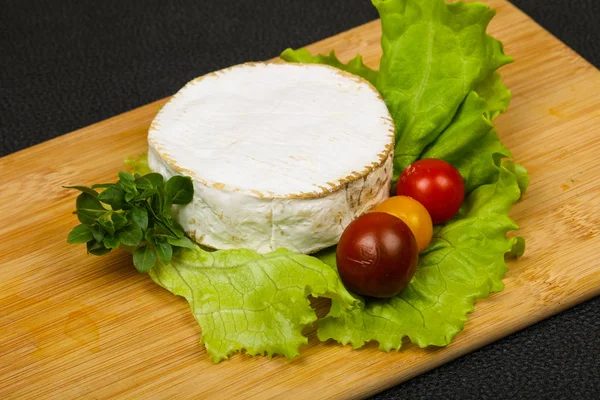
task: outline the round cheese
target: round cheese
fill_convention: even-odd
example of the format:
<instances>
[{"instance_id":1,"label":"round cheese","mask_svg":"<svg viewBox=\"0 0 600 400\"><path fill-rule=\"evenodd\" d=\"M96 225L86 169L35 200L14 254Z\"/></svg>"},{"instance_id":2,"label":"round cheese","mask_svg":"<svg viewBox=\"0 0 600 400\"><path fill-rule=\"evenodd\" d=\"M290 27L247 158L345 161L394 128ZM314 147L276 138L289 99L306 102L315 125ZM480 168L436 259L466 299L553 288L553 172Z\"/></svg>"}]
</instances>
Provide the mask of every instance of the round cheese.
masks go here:
<instances>
[{"instance_id":1,"label":"round cheese","mask_svg":"<svg viewBox=\"0 0 600 400\"><path fill-rule=\"evenodd\" d=\"M246 248L261 252L284 248L303 253L311 253L337 243L345 227L353 220L389 196L392 174L394 126L385 104L374 87L363 79L328 66L299 64L251 63L236 66L209 74L189 82L162 108L150 127L148 160L151 169L168 177L177 174L190 176L194 183L194 199L189 205L175 207L174 216L189 235L200 244L217 249Z\"/></svg>"}]
</instances>

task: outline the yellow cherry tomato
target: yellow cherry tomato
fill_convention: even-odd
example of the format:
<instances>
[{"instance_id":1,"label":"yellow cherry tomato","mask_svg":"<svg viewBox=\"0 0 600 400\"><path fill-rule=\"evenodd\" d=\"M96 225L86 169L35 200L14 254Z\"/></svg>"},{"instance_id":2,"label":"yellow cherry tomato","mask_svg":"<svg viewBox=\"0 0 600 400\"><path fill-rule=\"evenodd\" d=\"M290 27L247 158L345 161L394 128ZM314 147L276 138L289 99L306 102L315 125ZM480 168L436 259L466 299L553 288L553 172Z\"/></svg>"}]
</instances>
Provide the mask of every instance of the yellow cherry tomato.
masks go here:
<instances>
[{"instance_id":1,"label":"yellow cherry tomato","mask_svg":"<svg viewBox=\"0 0 600 400\"><path fill-rule=\"evenodd\" d=\"M433 227L432 220L426 208L419 202L411 197L403 196L393 196L378 204L375 208L370 211L375 212L384 212L397 217L406 223L411 230L417 242L419 252L426 248L430 242L432 237Z\"/></svg>"}]
</instances>

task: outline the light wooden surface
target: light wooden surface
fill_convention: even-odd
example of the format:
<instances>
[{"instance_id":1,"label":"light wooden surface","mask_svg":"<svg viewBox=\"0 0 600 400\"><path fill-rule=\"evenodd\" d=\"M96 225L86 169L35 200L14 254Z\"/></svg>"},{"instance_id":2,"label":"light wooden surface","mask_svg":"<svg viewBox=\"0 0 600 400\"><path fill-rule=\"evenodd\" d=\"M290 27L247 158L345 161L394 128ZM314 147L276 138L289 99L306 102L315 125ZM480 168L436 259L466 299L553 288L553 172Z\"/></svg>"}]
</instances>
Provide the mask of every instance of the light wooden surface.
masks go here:
<instances>
[{"instance_id":1,"label":"light wooden surface","mask_svg":"<svg viewBox=\"0 0 600 400\"><path fill-rule=\"evenodd\" d=\"M512 216L521 226L529 248L522 259L510 263L504 291L478 303L465 328L446 349L422 349L407 344L400 352L382 353L372 344L358 351L332 343L318 343L313 331L300 356L292 361L238 356L214 366L199 343L200 331L184 299L175 297L135 271L127 254L115 253L105 257L86 256L84 246L68 245L64 239L77 220L72 214L76 194L60 186L113 181L125 157L146 151L145 133L163 100L0 159L0 270L0 398L220 398L297 398L360 397L375 393L439 365L600 293L599 236L600 72L503 0L489 1L498 12L489 31L504 42L508 53L517 58L515 63L501 70L514 95L509 112L498 118L497 125L502 138L518 160L528 167L532 183L526 197L513 208ZM362 52L367 63L376 67L379 56L379 22L374 22L308 47L314 52L335 48L343 60Z\"/></svg>"}]
</instances>

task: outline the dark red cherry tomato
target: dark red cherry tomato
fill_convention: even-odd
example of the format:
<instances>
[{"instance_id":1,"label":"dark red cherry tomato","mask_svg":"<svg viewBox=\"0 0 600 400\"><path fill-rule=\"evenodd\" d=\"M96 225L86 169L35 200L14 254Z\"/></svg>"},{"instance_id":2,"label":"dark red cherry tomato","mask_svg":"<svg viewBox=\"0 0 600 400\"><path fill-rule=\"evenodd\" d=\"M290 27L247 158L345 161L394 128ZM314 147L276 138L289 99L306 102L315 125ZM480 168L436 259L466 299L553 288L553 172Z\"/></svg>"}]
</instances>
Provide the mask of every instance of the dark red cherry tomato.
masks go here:
<instances>
[{"instance_id":1,"label":"dark red cherry tomato","mask_svg":"<svg viewBox=\"0 0 600 400\"><path fill-rule=\"evenodd\" d=\"M434 224L445 222L452 218L458 211L463 203L465 188L464 182L458 170L450 164L442 160L436 159L422 159L408 166L402 173L399 178L396 189L397 195L409 196L420 202L428 211Z\"/></svg>"},{"instance_id":2,"label":"dark red cherry tomato","mask_svg":"<svg viewBox=\"0 0 600 400\"><path fill-rule=\"evenodd\" d=\"M383 298L391 297L397 294L407 286L415 272L418 259L418 248L416 240L409 227L400 219L387 213L377 212L372 212L363 215L350 223L343 233L337 248L336 256L337 266L341 279L348 290L357 294L368 296Z\"/></svg>"}]
</instances>

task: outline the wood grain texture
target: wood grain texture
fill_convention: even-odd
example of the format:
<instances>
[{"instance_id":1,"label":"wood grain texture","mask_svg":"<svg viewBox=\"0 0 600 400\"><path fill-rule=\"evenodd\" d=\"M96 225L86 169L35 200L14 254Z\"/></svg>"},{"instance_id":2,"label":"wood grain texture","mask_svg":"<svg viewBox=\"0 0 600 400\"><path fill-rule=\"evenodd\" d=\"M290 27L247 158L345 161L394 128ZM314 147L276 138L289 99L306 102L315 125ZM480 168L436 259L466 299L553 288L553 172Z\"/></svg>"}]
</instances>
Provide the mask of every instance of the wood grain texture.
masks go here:
<instances>
[{"instance_id":1,"label":"wood grain texture","mask_svg":"<svg viewBox=\"0 0 600 400\"><path fill-rule=\"evenodd\" d=\"M599 169L600 139L600 72L508 3L498 0L488 1L498 12L489 31L505 43L506 50L517 61L501 70L506 83L513 91L513 100L508 113L497 118L498 132L517 160L528 168L532 182L528 193L511 213L527 240L526 256L509 264L505 290L477 303L464 331L446 348L420 349L408 343L400 352L382 353L373 343L358 351L332 343L319 343L313 331L298 358L291 361L238 355L214 366L198 341L201 334L185 300L163 290L133 268L129 255L117 252L104 257L86 256L83 246L68 245L65 238L77 219L71 214L76 194L60 186L112 181L126 157L146 151L145 132L163 100L0 159L0 256L2 272L0 283L0 398L319 398L350 398L375 393L484 345L600 293L600 204ZM373 22L308 47L313 52L335 49L343 60L362 53L368 65L378 67L380 23Z\"/></svg>"}]
</instances>

